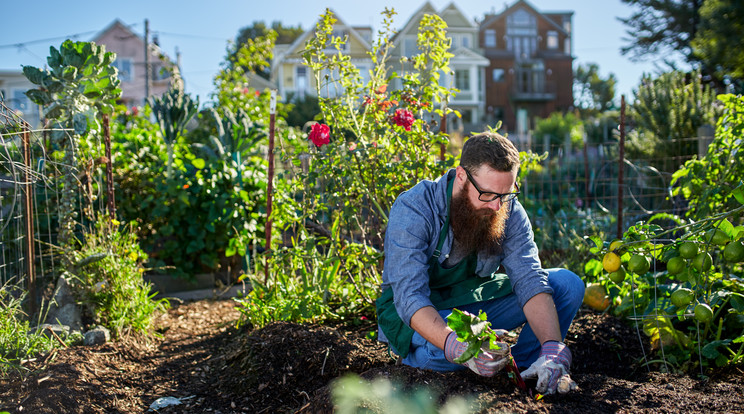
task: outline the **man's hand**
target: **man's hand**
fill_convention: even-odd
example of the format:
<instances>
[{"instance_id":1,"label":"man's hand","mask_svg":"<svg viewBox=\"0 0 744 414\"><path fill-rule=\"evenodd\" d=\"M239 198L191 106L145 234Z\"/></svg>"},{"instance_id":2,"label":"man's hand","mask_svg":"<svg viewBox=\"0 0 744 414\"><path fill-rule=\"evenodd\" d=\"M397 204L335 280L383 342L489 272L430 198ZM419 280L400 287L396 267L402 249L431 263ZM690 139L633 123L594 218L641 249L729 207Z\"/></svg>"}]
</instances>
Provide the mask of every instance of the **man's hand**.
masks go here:
<instances>
[{"instance_id":1,"label":"man's hand","mask_svg":"<svg viewBox=\"0 0 744 414\"><path fill-rule=\"evenodd\" d=\"M510 353L510 349L509 345L503 342L498 342L499 349L495 350L489 349L487 343L484 343L478 355L468 360L463 364L476 373L482 376L490 377L502 369L507 364ZM467 343L459 341L456 332L451 332L446 339L444 350L445 357L448 361L452 362L463 354L468 347Z\"/></svg>"},{"instance_id":2,"label":"man's hand","mask_svg":"<svg viewBox=\"0 0 744 414\"><path fill-rule=\"evenodd\" d=\"M546 394L552 394L556 392L563 394L578 388L575 382L570 378L569 371L572 359L571 352L564 343L556 341L548 341L543 344L540 356L530 367L521 374L523 378L538 377L536 389L539 393Z\"/></svg>"}]
</instances>

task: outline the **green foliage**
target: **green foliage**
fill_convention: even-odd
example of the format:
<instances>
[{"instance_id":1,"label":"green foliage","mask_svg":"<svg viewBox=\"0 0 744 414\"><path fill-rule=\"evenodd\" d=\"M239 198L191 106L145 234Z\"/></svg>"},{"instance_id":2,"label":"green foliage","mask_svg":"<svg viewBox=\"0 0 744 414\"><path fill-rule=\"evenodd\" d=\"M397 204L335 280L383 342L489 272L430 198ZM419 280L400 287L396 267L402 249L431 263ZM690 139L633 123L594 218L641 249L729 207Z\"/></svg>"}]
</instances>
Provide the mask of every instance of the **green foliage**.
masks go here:
<instances>
[{"instance_id":1,"label":"green foliage","mask_svg":"<svg viewBox=\"0 0 744 414\"><path fill-rule=\"evenodd\" d=\"M341 414L369 413L390 414L404 413L411 414L462 414L472 412L473 407L471 402L461 397L451 397L441 406L437 403L439 399L435 397L430 389L420 388L410 391L405 391L398 385L385 379L379 378L373 381L367 381L354 374L349 374L332 383L332 397L334 404L334 412Z\"/></svg>"},{"instance_id":2,"label":"green foliage","mask_svg":"<svg viewBox=\"0 0 744 414\"><path fill-rule=\"evenodd\" d=\"M4 375L11 371L24 371L23 361L52 350L57 344L56 339L45 334L43 330L30 330L30 322L23 311L22 306L26 290L7 283L0 287L0 375Z\"/></svg>"},{"instance_id":3,"label":"green foliage","mask_svg":"<svg viewBox=\"0 0 744 414\"><path fill-rule=\"evenodd\" d=\"M742 189L741 184L744 180L744 165L740 160L744 144L742 137L744 133L744 97L729 94L717 96L724 106L723 115L719 118L716 128L715 136L708 148L706 155L701 159L693 159L686 162L679 170L674 173L672 181L674 195L684 197L689 203L688 216L696 220L700 220L711 215L732 209L738 205L735 199L736 188Z\"/></svg>"},{"instance_id":4,"label":"green foliage","mask_svg":"<svg viewBox=\"0 0 744 414\"><path fill-rule=\"evenodd\" d=\"M461 356L454 360L455 363L464 363L472 358L477 357L485 343L489 349L499 349L497 343L499 338L491 328L485 313L481 311L477 316L454 308L451 313L447 318L447 324L456 334L460 341L468 344L468 346Z\"/></svg>"},{"instance_id":5,"label":"green foliage","mask_svg":"<svg viewBox=\"0 0 744 414\"><path fill-rule=\"evenodd\" d=\"M630 271L619 285L607 278L598 259L592 259L586 264L585 271L606 287L612 300L614 313L638 322L649 338L652 349L661 354L663 360L648 363L663 363L662 368L689 371L738 363L744 360L744 345L733 345L744 342L741 338L744 333L744 284L740 278L732 276L743 273L741 258L727 261L722 253L730 243L738 243L744 236L744 226L734 226L731 221L741 217L744 204L733 209L696 222L688 222L675 218L682 225L666 230L653 222L657 220L669 221L666 215L653 218L630 227L623 236L622 243L615 251L621 255L622 266ZM595 244L592 252L601 257L609 250L598 237L591 237ZM633 265L634 257L651 258L651 267ZM668 271L664 264L682 258L684 264ZM696 246L699 253L686 253L684 249L690 244ZM682 289L685 294L685 301L680 300L679 295L672 295ZM711 267L701 265L703 259L710 260ZM720 233L714 238L710 238L713 233Z\"/></svg>"},{"instance_id":6,"label":"green foliage","mask_svg":"<svg viewBox=\"0 0 744 414\"><path fill-rule=\"evenodd\" d=\"M162 136L168 151L167 170L166 175L169 179L172 175L172 165L174 146L185 129L187 124L196 114L198 109L199 101L198 96L195 101L181 89L176 87L172 87L160 97L151 97L148 102L159 125Z\"/></svg>"},{"instance_id":7,"label":"green foliage","mask_svg":"<svg viewBox=\"0 0 744 414\"><path fill-rule=\"evenodd\" d=\"M72 264L65 269L74 276L70 283L92 314L96 322L102 324L110 329L114 336L120 336L129 332L153 333L152 321L156 312L165 311L169 305L165 299L155 300L149 283L143 282L142 275L144 271L143 263L147 260L147 256L140 247L137 238L130 225L120 226L119 222L101 215L91 228L85 232L78 250L74 251L70 260Z\"/></svg>"},{"instance_id":8,"label":"green foliage","mask_svg":"<svg viewBox=\"0 0 744 414\"><path fill-rule=\"evenodd\" d=\"M639 88L634 94L636 99L629 110L628 115L635 127L628 136L626 148L627 157L661 159L665 158L688 157L697 154L697 141L691 138L698 137L698 128L704 125L714 125L720 111L717 107L715 92L707 85L702 84L700 71L695 71L689 74L674 72L663 74L655 79L645 75ZM678 165L659 166L661 170L671 172L677 169Z\"/></svg>"},{"instance_id":9,"label":"green foliage","mask_svg":"<svg viewBox=\"0 0 744 414\"><path fill-rule=\"evenodd\" d=\"M50 55L47 59L49 68L44 70L29 66L23 67L24 75L39 88L29 90L26 95L35 103L44 106L44 118L53 121L50 136L50 141L54 149L63 153L59 160L63 170L61 195L58 204L58 215L59 219L58 242L62 247L69 247L78 217L77 204L77 191L79 182L76 176L87 162L86 157L95 158L96 147L92 138L100 132L100 125L97 119L98 113L108 114L112 113L115 100L121 95L116 68L111 65L117 55L91 42L75 42L67 40L57 49L50 46Z\"/></svg>"},{"instance_id":10,"label":"green foliage","mask_svg":"<svg viewBox=\"0 0 744 414\"><path fill-rule=\"evenodd\" d=\"M267 27L265 23L261 21L254 21L252 25L241 28L236 38L234 46L234 50L229 51L228 60L232 66L237 68L242 65L241 59L237 57L246 44L250 50L251 43L260 38L266 38L273 37L273 41L278 44L291 44L300 36L305 32L300 26L285 26L279 21L272 22L271 27ZM269 79L270 75L270 66L268 63L257 66L241 66L247 72L254 72L265 79ZM257 54L261 56L271 56L261 53Z\"/></svg>"},{"instance_id":11,"label":"green foliage","mask_svg":"<svg viewBox=\"0 0 744 414\"><path fill-rule=\"evenodd\" d=\"M575 149L583 147L583 126L581 120L572 113L563 114L559 112L553 112L549 118L538 120L532 135L537 143L542 143L545 137L549 137L550 147L557 147L563 146L567 137L570 139L571 147Z\"/></svg>"},{"instance_id":12,"label":"green foliage","mask_svg":"<svg viewBox=\"0 0 744 414\"><path fill-rule=\"evenodd\" d=\"M575 71L574 80L574 100L583 118L587 118L590 116L595 116L602 112L615 108L614 100L617 81L614 74L610 73L605 80L599 76L599 68L597 64L591 63L586 65L579 65Z\"/></svg>"},{"instance_id":13,"label":"green foliage","mask_svg":"<svg viewBox=\"0 0 744 414\"><path fill-rule=\"evenodd\" d=\"M454 163L451 158L442 162L438 160L438 149L448 138L432 131L422 119L425 109L453 92L438 83L439 71L447 69L449 40L444 36L445 23L435 16L425 17L419 29L419 49L427 52L413 58L414 68L403 76L404 89L388 92L387 85L398 75L388 76L392 11L386 11L382 30L370 56L374 63L369 81L364 83L358 69L341 50L344 39L333 36L335 17L328 10L319 22L314 35L307 43L303 58L314 74L322 121L330 129L330 143L318 146L300 141L288 134L281 147L282 159L294 168L280 175L276 188L273 218L277 228L286 235L294 235L289 243L277 251L271 251L266 263L271 279L263 281L269 292L287 302L307 297L310 301L295 313L301 318L344 318L348 312L373 313L372 306L379 285L383 234L390 206L399 193L423 178L434 178ZM248 309L268 297L258 290L243 302ZM395 120L395 110L406 117ZM305 308L320 310L315 316ZM339 51L328 54L329 45Z\"/></svg>"},{"instance_id":14,"label":"green foliage","mask_svg":"<svg viewBox=\"0 0 744 414\"><path fill-rule=\"evenodd\" d=\"M669 55L680 54L686 61L693 61L692 50L689 42L694 38L699 27L699 10L705 1L695 1L691 2L678 0L661 2L654 0L622 0L624 3L638 8L629 18L619 18L620 21L628 27L627 33L629 36L630 44L621 48L621 54L630 56L631 60L640 61L653 55L663 57L670 63Z\"/></svg>"},{"instance_id":15,"label":"green foliage","mask_svg":"<svg viewBox=\"0 0 744 414\"><path fill-rule=\"evenodd\" d=\"M740 80L744 80L744 51L739 47L731 47L741 44L741 40L744 35L744 5L741 1L723 0L705 0L700 9L700 26L694 38L690 42L695 56L705 63L706 67L713 68L720 80L726 76Z\"/></svg>"}]
</instances>

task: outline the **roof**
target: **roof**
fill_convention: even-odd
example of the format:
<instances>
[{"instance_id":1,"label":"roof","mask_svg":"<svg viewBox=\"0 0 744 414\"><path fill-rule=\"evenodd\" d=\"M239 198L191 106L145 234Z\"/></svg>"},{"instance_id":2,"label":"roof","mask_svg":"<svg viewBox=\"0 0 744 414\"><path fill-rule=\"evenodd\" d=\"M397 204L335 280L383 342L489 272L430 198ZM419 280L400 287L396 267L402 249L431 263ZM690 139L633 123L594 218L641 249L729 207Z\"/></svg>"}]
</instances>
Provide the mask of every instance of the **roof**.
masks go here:
<instances>
[{"instance_id":1,"label":"roof","mask_svg":"<svg viewBox=\"0 0 744 414\"><path fill-rule=\"evenodd\" d=\"M481 26L485 26L489 25L495 21L499 20L510 14L514 11L521 7L525 7L531 11L540 18L546 21L553 26L557 30L566 35L570 35L564 28L564 27L546 16L548 14L559 14L572 15L574 12L540 12L526 0L518 0L499 14L489 15L485 18L481 24Z\"/></svg>"}]
</instances>

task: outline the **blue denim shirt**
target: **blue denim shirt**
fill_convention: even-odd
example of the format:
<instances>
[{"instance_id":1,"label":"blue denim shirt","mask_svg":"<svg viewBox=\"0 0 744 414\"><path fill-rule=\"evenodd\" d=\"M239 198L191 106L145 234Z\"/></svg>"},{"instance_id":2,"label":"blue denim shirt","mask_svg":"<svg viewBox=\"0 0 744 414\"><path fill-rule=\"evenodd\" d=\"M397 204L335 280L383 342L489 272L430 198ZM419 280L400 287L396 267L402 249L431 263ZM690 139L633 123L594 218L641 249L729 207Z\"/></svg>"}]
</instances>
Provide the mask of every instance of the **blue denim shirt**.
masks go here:
<instances>
[{"instance_id":1,"label":"blue denim shirt","mask_svg":"<svg viewBox=\"0 0 744 414\"><path fill-rule=\"evenodd\" d=\"M449 210L447 199L447 179L454 179L456 169L452 169L434 181L424 180L399 195L391 209L385 237L385 254L382 290L393 288L395 308L403 321L408 326L414 313L423 307L431 306L428 270L428 261L436 248L441 230ZM548 283L546 271L542 269L530 222L522 205L515 198L512 202L510 215L507 219L503 251L500 255L489 255L479 252L476 270L477 274L484 277L489 276L503 264L520 306L539 293L553 293ZM453 234L450 228L439 258L440 263L445 260L452 248ZM383 332L379 330L380 340L386 341Z\"/></svg>"}]
</instances>

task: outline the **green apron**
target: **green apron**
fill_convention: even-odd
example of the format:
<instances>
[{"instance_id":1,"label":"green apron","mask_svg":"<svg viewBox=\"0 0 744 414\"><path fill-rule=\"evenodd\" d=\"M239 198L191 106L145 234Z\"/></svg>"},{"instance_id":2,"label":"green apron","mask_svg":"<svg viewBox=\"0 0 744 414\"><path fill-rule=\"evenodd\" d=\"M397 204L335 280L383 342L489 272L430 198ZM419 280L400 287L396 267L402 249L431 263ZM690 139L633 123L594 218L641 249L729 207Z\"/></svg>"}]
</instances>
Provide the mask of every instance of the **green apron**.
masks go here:
<instances>
[{"instance_id":1,"label":"green apron","mask_svg":"<svg viewBox=\"0 0 744 414\"><path fill-rule=\"evenodd\" d=\"M475 273L477 264L477 254L473 252L452 268L443 268L438 260L441 254L441 250L449 230L449 213L440 232L437 248L428 262L428 269L430 293L430 299L437 310L442 310L498 298L511 293L511 286L508 278L505 274L493 273L488 277L480 277ZM404 323L399 316L393 302L393 288L387 288L376 301L376 307L379 326L387 338L394 352L404 358L408 355L414 330ZM447 196L448 209L450 204L454 179L448 181Z\"/></svg>"}]
</instances>

